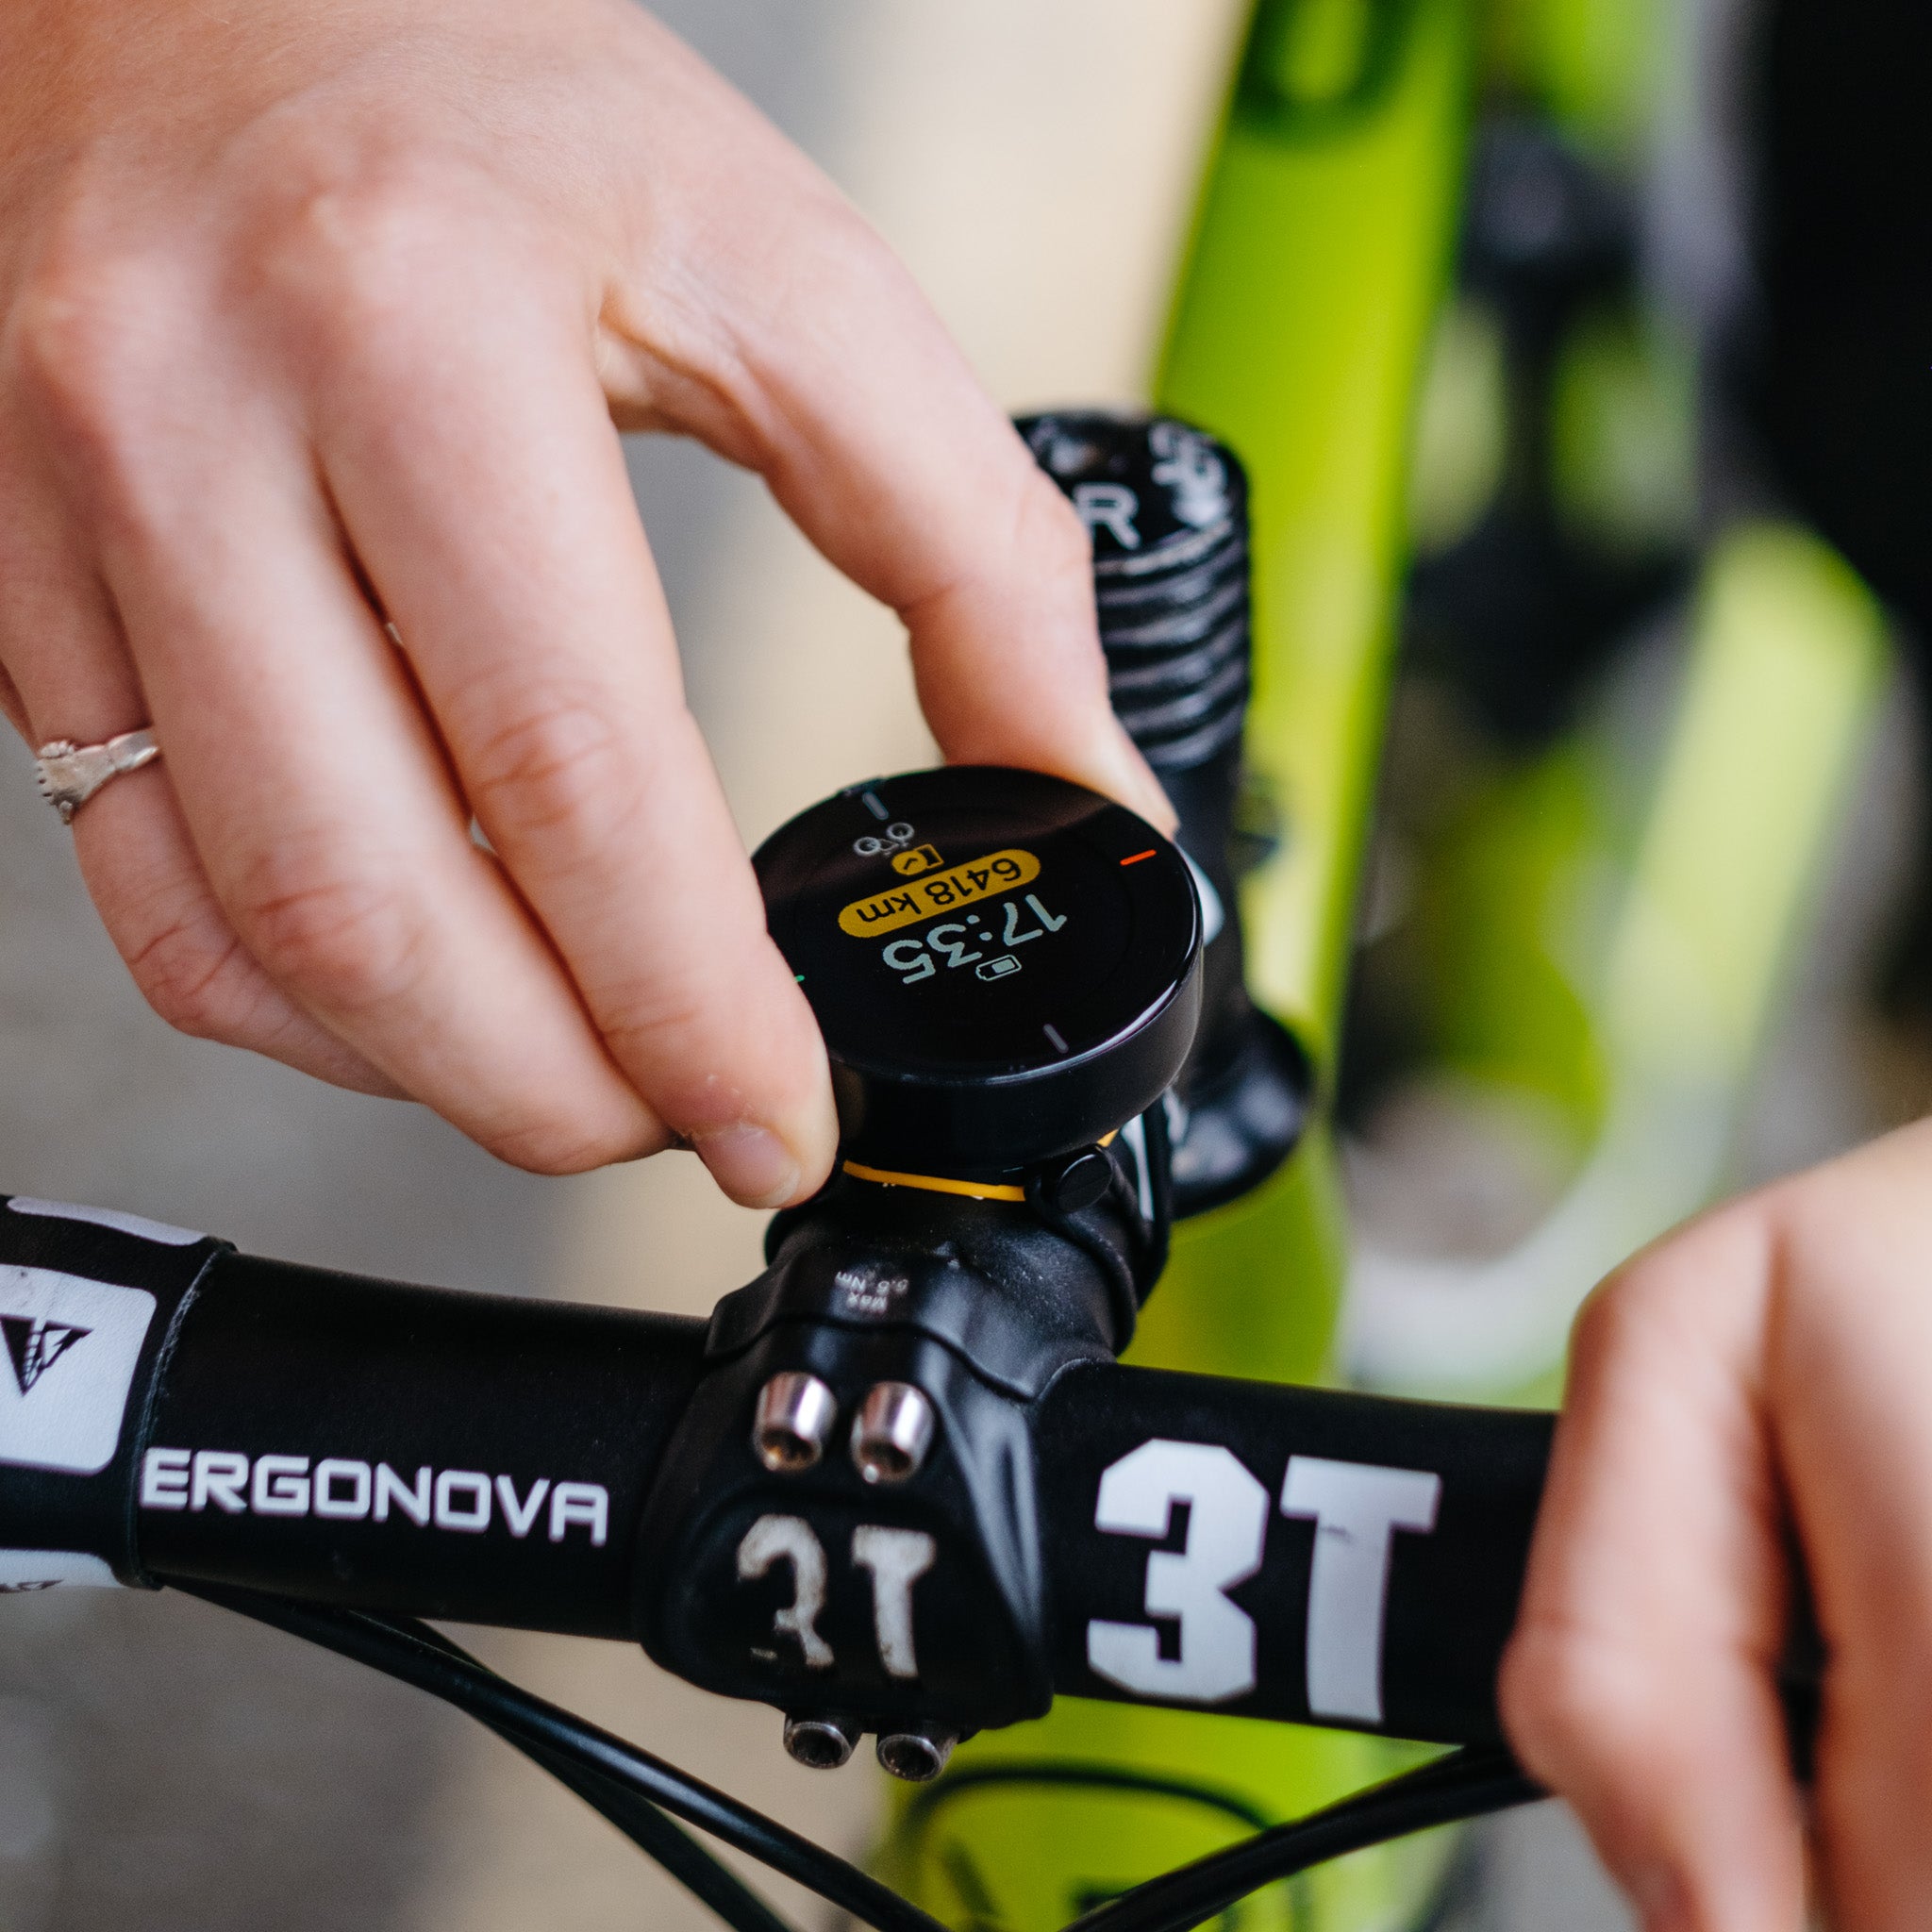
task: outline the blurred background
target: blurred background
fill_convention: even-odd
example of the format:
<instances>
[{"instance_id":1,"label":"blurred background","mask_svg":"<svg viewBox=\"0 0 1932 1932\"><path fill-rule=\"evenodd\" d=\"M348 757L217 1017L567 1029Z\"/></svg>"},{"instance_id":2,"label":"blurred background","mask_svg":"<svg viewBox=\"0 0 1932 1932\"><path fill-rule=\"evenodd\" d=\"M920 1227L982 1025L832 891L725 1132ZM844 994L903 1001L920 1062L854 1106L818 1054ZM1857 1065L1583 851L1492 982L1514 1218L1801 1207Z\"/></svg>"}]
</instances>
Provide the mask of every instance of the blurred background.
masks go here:
<instances>
[{"instance_id":1,"label":"blurred background","mask_svg":"<svg viewBox=\"0 0 1932 1932\"><path fill-rule=\"evenodd\" d=\"M554 1932L708 1923L598 1821L481 1732L404 1689L195 1602L63 1591L0 1606L0 1932L295 1932L353 1924L372 1932ZM145 1010L92 917L61 827L36 796L25 752L0 747L0 1187L118 1207L215 1230L257 1252L409 1280L698 1312L758 1270L761 1218L730 1208L686 1156L570 1181L537 1181L496 1164L420 1111L330 1091L269 1064L173 1036ZM656 9L819 158L905 256L1003 405L1137 401L1143 393L1198 170L1244 10L1232 0L983 0L972 8L890 0L667 0ZM833 575L785 525L758 484L687 445L634 440L630 469L678 625L690 691L749 845L804 804L861 775L929 758L894 622ZM1751 1108L1742 1178L1781 1171L1855 1140L1911 1102L1865 1076L1900 1057L1874 1040L1862 995L1915 823L1912 732L1890 696L1832 871L1829 901ZM471 1641L508 1673L853 1854L863 1849L877 1796L869 1768L810 1774L783 1757L774 1713L701 1698L622 1647L479 1632ZM1569 1821L1552 1806L1487 1829L1488 1890L1458 1925L1591 1932L1627 1924ZM1418 1171L1449 1202L1486 1183L1443 1158L1444 1136L1410 1109L1367 1109L1357 1162L1365 1216L1407 1198ZM1512 1124L1477 1144L1492 1171Z\"/></svg>"}]
</instances>

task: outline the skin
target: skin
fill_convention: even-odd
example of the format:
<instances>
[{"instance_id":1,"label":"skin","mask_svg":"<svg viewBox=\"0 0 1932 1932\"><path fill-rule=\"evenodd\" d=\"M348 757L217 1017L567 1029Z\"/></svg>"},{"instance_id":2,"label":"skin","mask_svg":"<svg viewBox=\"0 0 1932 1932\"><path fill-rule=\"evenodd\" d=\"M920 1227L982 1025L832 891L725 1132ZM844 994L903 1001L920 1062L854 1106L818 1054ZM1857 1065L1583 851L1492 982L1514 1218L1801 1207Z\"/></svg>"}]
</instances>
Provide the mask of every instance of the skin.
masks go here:
<instances>
[{"instance_id":1,"label":"skin","mask_svg":"<svg viewBox=\"0 0 1932 1932\"><path fill-rule=\"evenodd\" d=\"M1582 1315L1522 1614L1500 1683L1507 1729L1525 1765L1572 1802L1651 1932L1793 1932L1806 1923L1807 1886L1840 1932L1921 1932L1932 1916L1932 1121L1720 1208L1642 1252L1601 1287ZM1801 1555L1827 1656L1814 1790L1803 1800L1790 1775L1773 1675L1787 1641L1793 1548Z\"/></svg>"},{"instance_id":2,"label":"skin","mask_svg":"<svg viewBox=\"0 0 1932 1932\"><path fill-rule=\"evenodd\" d=\"M819 174L628 0L0 0L0 707L26 740L94 741L152 722L166 759L112 784L75 822L77 858L103 920L149 1001L175 1024L372 1092L415 1096L509 1161L563 1173L688 1142L740 1201L767 1207L805 1196L826 1174L837 1136L823 1052L808 1009L765 935L756 888L681 692L670 624L615 441L618 427L687 433L753 469L827 558L904 616L924 711L948 756L1060 772L1171 824L1165 801L1108 712L1082 535L891 256ZM1901 1932L1931 1924L1932 1305L1932 1124L1725 1208L1658 1243L1605 1284L1584 1315L1523 1614L1501 1682L1506 1724L1528 1767L1573 1802L1654 1932L1785 1932L1803 1921L1807 1856L1773 1688L1799 1549L1829 1648L1812 1840L1816 1889L1845 1932Z\"/></svg>"},{"instance_id":3,"label":"skin","mask_svg":"<svg viewBox=\"0 0 1932 1932\"><path fill-rule=\"evenodd\" d=\"M625 0L0 0L0 707L28 741L95 741L152 723L164 760L114 782L76 816L75 848L98 911L149 1003L182 1030L260 1051L341 1085L422 1100L508 1161L559 1174L689 1143L737 1200L766 1208L807 1196L827 1174L837 1136L824 1056L808 1008L767 937L755 883L682 691L668 612L626 483L617 429L685 433L761 474L780 505L833 562L905 618L923 708L949 758L1038 767L1090 784L1169 825L1167 802L1108 711L1083 535L891 255L815 169L663 28Z\"/></svg>"}]
</instances>

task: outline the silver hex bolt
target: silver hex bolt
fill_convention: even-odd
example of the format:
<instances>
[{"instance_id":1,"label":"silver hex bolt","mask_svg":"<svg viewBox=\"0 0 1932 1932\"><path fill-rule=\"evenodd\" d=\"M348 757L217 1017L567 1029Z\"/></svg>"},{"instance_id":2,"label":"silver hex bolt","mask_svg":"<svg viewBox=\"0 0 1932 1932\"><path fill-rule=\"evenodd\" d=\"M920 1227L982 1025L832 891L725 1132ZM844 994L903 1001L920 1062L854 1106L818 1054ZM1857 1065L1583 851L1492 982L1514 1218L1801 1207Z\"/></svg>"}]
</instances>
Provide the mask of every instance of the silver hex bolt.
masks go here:
<instances>
[{"instance_id":1,"label":"silver hex bolt","mask_svg":"<svg viewBox=\"0 0 1932 1932\"><path fill-rule=\"evenodd\" d=\"M956 1733L939 1726L922 1724L895 1732L880 1734L875 1744L878 1762L894 1777L910 1782L926 1783L938 1777L944 1770L958 1738Z\"/></svg>"},{"instance_id":2,"label":"silver hex bolt","mask_svg":"<svg viewBox=\"0 0 1932 1932\"><path fill-rule=\"evenodd\" d=\"M829 1387L809 1373L792 1371L776 1374L759 1390L752 1434L753 1449L766 1468L774 1473L798 1473L819 1462L837 1419L837 1401Z\"/></svg>"},{"instance_id":3,"label":"silver hex bolt","mask_svg":"<svg viewBox=\"0 0 1932 1932\"><path fill-rule=\"evenodd\" d=\"M932 1405L922 1390L908 1383L891 1381L877 1383L866 1395L852 1427L851 1449L853 1460L867 1483L899 1483L915 1474L925 1459L935 1434L936 1420Z\"/></svg>"},{"instance_id":4,"label":"silver hex bolt","mask_svg":"<svg viewBox=\"0 0 1932 1932\"><path fill-rule=\"evenodd\" d=\"M797 1762L811 1769L839 1769L851 1759L862 1734L858 1725L838 1717L787 1715L783 1735L785 1750Z\"/></svg>"}]
</instances>

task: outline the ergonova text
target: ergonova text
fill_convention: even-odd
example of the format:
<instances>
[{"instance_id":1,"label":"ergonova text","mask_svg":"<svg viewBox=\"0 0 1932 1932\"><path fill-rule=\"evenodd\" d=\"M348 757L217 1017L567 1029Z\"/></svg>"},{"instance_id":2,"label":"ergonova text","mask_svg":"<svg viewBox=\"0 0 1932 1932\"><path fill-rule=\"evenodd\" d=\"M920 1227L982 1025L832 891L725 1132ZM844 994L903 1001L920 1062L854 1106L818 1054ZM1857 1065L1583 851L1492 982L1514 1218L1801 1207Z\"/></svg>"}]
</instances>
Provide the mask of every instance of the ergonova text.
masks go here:
<instances>
[{"instance_id":1,"label":"ergonova text","mask_svg":"<svg viewBox=\"0 0 1932 1932\"><path fill-rule=\"evenodd\" d=\"M401 1522L445 1532L483 1534L496 1524L519 1541L540 1532L558 1544L577 1529L597 1548L608 1541L609 1494L602 1484L536 1477L523 1490L510 1475L425 1465L401 1473L384 1461L275 1454L253 1457L236 1451L155 1447L143 1457L140 1500L142 1509L173 1511L215 1509L225 1513L344 1521Z\"/></svg>"}]
</instances>

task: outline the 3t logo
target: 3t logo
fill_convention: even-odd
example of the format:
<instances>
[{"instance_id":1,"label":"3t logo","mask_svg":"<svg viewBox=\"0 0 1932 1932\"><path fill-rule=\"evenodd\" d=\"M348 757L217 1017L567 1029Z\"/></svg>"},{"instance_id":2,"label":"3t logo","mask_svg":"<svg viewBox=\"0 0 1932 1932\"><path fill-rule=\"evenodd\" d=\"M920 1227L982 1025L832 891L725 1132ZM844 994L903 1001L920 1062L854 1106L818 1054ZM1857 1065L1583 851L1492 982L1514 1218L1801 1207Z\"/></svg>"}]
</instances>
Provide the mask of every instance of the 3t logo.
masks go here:
<instances>
[{"instance_id":1,"label":"3t logo","mask_svg":"<svg viewBox=\"0 0 1932 1932\"><path fill-rule=\"evenodd\" d=\"M16 1315L0 1316L0 1331L20 1393L27 1394L60 1357L92 1331L86 1326Z\"/></svg>"},{"instance_id":2,"label":"3t logo","mask_svg":"<svg viewBox=\"0 0 1932 1932\"><path fill-rule=\"evenodd\" d=\"M1146 1615L1178 1620L1178 1656L1162 1657L1153 1625L1093 1619L1087 1627L1088 1661L1095 1674L1141 1695L1208 1704L1227 1702L1256 1689L1256 1625L1226 1593L1260 1570L1270 1512L1268 1491L1225 1446L1155 1439L1111 1465L1102 1475L1094 1525L1105 1532L1164 1540L1177 1505L1189 1507L1184 1549L1149 1555L1142 1603ZM1281 1514L1316 1524L1307 1619L1306 1686L1310 1714L1378 1724L1382 1720L1381 1650L1393 1533L1427 1533L1434 1528L1441 1484L1432 1473L1297 1456L1290 1457L1279 1504Z\"/></svg>"},{"instance_id":3,"label":"3t logo","mask_svg":"<svg viewBox=\"0 0 1932 1932\"><path fill-rule=\"evenodd\" d=\"M745 1582L762 1577L780 1562L790 1567L793 1601L775 1612L773 1636L795 1643L808 1670L831 1670L836 1660L834 1651L816 1627L826 1602L828 1568L824 1548L810 1524L802 1517L773 1513L758 1517L741 1541L737 1554L737 1575ZM862 1524L852 1532L850 1562L871 1575L875 1641L881 1666L889 1676L908 1681L919 1676L913 1632L913 1586L932 1568L937 1555L936 1541L927 1532ZM768 1646L752 1652L762 1661L775 1661L779 1652Z\"/></svg>"}]
</instances>

